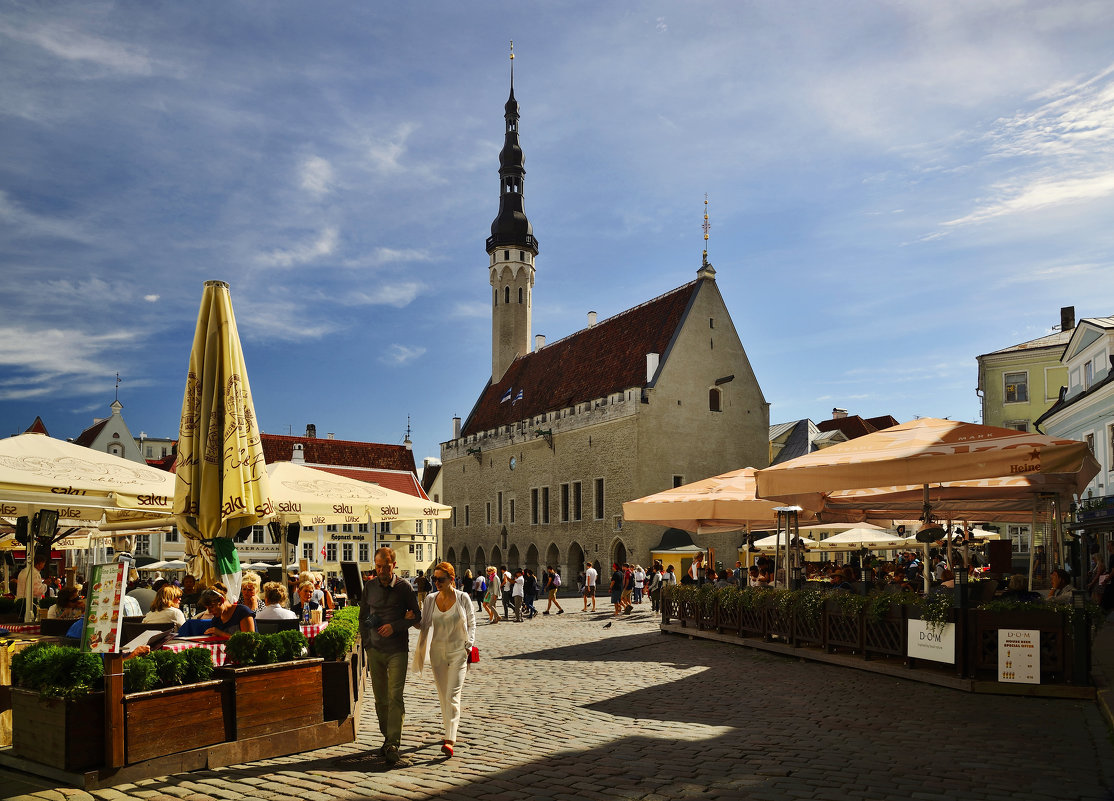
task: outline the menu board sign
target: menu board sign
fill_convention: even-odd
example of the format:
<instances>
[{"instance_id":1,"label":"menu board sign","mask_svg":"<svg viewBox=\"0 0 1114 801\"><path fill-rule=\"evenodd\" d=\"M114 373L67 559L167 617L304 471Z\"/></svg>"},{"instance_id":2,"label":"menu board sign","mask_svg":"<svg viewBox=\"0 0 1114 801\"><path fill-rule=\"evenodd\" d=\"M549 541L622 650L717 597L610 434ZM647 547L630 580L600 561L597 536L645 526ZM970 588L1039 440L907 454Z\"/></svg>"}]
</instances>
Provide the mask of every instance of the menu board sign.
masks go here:
<instances>
[{"instance_id":1,"label":"menu board sign","mask_svg":"<svg viewBox=\"0 0 1114 801\"><path fill-rule=\"evenodd\" d=\"M1040 630L998 629L998 681L1003 682L1026 683L1040 684Z\"/></svg>"},{"instance_id":2,"label":"menu board sign","mask_svg":"<svg viewBox=\"0 0 1114 801\"><path fill-rule=\"evenodd\" d=\"M129 563L116 561L115 563L95 565L91 569L88 585L85 615L81 645L83 651L101 653L116 653L119 649L120 627Z\"/></svg>"}]
</instances>

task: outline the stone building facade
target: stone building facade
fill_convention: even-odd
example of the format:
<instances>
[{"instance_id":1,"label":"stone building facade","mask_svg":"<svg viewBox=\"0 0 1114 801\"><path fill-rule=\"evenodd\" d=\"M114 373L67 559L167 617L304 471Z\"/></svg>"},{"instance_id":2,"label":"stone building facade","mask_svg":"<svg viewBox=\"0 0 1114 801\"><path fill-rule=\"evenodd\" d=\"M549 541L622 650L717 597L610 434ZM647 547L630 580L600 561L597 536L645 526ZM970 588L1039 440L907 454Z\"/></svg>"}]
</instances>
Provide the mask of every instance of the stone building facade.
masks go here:
<instances>
[{"instance_id":1,"label":"stone building facade","mask_svg":"<svg viewBox=\"0 0 1114 801\"><path fill-rule=\"evenodd\" d=\"M518 128L518 106L512 89L506 107L506 143L500 155L500 207L487 243L493 319L492 376L466 421L454 420L454 437L441 446L444 501L455 509L444 530L444 554L460 573L493 564L540 569L553 564L570 584L588 560L605 569L614 561L650 564L650 552L662 537L662 527L624 523L622 502L743 466L767 466L769 410L705 255L694 281L599 323L590 311L587 327L547 346L540 336L531 343L529 327L537 242L525 214L522 189L525 172ZM733 564L741 535L729 534L701 540Z\"/></svg>"}]
</instances>

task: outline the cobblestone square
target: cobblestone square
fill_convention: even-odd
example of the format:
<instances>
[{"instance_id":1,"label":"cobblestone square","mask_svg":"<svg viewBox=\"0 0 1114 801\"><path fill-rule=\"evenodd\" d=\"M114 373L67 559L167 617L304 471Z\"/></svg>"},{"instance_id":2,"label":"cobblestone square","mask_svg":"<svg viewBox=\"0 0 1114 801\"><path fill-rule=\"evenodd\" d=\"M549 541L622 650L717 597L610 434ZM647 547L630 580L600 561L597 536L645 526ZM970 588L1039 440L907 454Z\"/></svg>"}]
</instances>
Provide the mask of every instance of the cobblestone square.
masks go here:
<instances>
[{"instance_id":1,"label":"cobblestone square","mask_svg":"<svg viewBox=\"0 0 1114 801\"><path fill-rule=\"evenodd\" d=\"M472 669L464 689L464 709L456 756L447 760L440 755L440 714L431 676L411 676L407 685L407 720L402 752L409 765L388 769L376 752L381 743L369 697L365 697L362 731L354 744L222 769L155 779L91 793L104 801L133 798L199 801L234 799L482 799L492 801L535 799L929 799L1108 799L1114 797L1114 751L1109 730L1093 702L976 695L659 632L648 607L605 628L607 614L581 613L571 601L566 615L478 627L481 662ZM0 771L4 798L87 799L89 794Z\"/></svg>"}]
</instances>

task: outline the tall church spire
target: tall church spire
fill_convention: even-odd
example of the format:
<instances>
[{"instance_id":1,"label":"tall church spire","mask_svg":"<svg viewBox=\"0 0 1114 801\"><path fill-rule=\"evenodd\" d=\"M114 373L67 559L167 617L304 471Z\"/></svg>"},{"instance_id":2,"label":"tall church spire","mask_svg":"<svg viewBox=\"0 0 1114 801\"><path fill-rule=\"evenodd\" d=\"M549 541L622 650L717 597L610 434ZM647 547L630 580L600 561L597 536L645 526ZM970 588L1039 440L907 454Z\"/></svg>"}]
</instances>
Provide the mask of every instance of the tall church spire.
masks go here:
<instances>
[{"instance_id":1,"label":"tall church spire","mask_svg":"<svg viewBox=\"0 0 1114 801\"><path fill-rule=\"evenodd\" d=\"M534 282L534 260L538 253L538 244L524 210L524 156L519 140L519 106L514 94L513 69L514 51L511 41L511 74L509 98L505 105L505 142L499 156L500 195L498 213L491 226L491 235L486 242L489 264L490 282L493 288L492 325L492 383L498 382L515 358L527 355L531 348L532 289Z\"/></svg>"}]
</instances>

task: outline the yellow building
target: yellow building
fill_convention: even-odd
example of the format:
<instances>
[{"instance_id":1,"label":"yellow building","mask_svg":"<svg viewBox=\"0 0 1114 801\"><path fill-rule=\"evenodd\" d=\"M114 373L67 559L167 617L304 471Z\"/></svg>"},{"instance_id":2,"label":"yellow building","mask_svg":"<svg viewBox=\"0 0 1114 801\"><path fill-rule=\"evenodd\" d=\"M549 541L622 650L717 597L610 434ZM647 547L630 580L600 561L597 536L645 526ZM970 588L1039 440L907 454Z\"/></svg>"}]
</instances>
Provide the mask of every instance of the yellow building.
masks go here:
<instances>
[{"instance_id":1,"label":"yellow building","mask_svg":"<svg viewBox=\"0 0 1114 801\"><path fill-rule=\"evenodd\" d=\"M1060 387L1067 384L1067 371L1061 360L1061 356L1075 328L1074 307L1063 307L1061 311L1061 323L1060 328L1045 336L986 354L978 356L978 394L982 400L982 424L1032 432L1034 422L1056 402Z\"/></svg>"}]
</instances>

